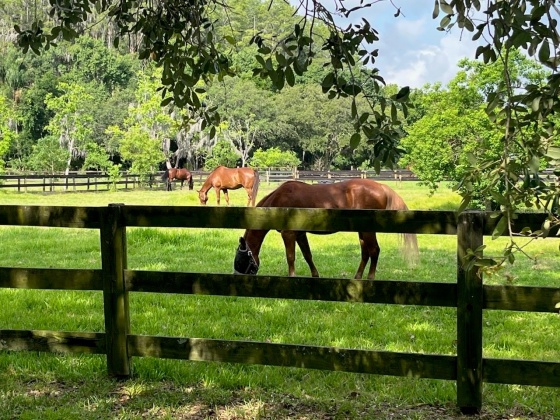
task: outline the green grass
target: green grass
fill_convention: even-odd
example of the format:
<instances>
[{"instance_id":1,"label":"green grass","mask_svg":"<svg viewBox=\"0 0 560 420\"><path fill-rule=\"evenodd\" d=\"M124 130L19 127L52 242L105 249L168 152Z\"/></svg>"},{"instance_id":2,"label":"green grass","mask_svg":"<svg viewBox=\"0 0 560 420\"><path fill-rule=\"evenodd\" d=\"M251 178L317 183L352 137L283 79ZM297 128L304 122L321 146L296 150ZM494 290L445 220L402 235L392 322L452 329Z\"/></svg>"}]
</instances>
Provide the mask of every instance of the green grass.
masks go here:
<instances>
[{"instance_id":1,"label":"green grass","mask_svg":"<svg viewBox=\"0 0 560 420\"><path fill-rule=\"evenodd\" d=\"M152 418L289 418L433 418L438 414L455 415L455 382L328 372L298 369L141 358L133 359L134 378L121 383L107 378L104 356L21 353L0 353L0 407L0 418L137 418L143 415ZM455 354L456 310L451 308L399 306L141 293L130 294L132 334L140 334L279 342L407 352ZM230 273L240 231L219 230L128 228L128 264L131 269ZM103 331L103 300L100 292L50 291L0 289L0 329L41 329L71 331ZM0 227L1 265L23 267L101 268L98 230L18 227ZM540 314L485 310L484 355L489 357L560 361L560 319L557 314ZM377 279L454 282L456 274L456 237L450 236L419 235L420 263L410 268L404 263L396 235L380 234L381 251ZM115 193L17 194L0 192L0 204L39 205L104 205L114 202L148 205L199 205L196 191L134 191ZM485 384L484 391L484 412L487 418L560 418L558 389ZM549 286L558 287L560 276L557 239L534 241L527 249L537 260L519 259L508 271L510 281L501 276L485 278L485 283ZM342 233L309 237L318 270L325 277L352 277L357 266L359 248L356 234ZM412 182L393 185L412 209L455 209L460 198L443 188L433 197ZM287 275L281 235L272 231L266 238L261 254L261 274ZM247 198L243 191L230 192L232 205L243 206ZM498 253L505 241L485 239L490 253ZM299 254L295 270L301 275L310 275L306 265ZM259 198L272 188L263 185Z\"/></svg>"}]
</instances>

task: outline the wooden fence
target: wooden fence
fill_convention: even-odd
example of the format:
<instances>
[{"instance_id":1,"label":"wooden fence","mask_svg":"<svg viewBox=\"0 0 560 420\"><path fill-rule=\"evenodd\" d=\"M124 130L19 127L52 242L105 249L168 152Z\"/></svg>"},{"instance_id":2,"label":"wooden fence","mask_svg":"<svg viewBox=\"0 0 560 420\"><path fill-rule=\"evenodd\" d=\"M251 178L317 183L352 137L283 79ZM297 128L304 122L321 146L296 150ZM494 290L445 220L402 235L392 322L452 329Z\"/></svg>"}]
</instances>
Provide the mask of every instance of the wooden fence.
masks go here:
<instances>
[{"instance_id":1,"label":"wooden fence","mask_svg":"<svg viewBox=\"0 0 560 420\"><path fill-rule=\"evenodd\" d=\"M109 190L113 184L106 173L98 172L84 172L86 173L54 174L14 174L0 175L0 189L11 189L23 192L40 191L44 192L65 191L88 191ZM313 183L327 183L340 181L353 178L372 179L380 181L419 181L414 173L404 169L392 170L382 169L378 175L375 171L355 170L348 170L326 171L260 169L261 180L267 183L280 182L291 180L298 180ZM115 182L116 189L132 189L142 185L140 178L137 174L122 172L119 180ZM151 188L165 189L165 185L161 178L164 171L160 171L150 175L143 184ZM202 185L210 173L205 171L192 171L194 183ZM550 168L540 173L541 180L551 182L557 182L558 178Z\"/></svg>"},{"instance_id":2,"label":"wooden fence","mask_svg":"<svg viewBox=\"0 0 560 420\"><path fill-rule=\"evenodd\" d=\"M273 208L165 207L111 205L104 207L0 206L0 225L63 227L100 229L102 269L45 269L0 267L0 287L31 289L103 290L104 302L105 333L0 329L0 349L14 351L33 351L106 354L109 375L120 377L131 376L131 359L137 356L270 365L387 375L454 380L457 384L457 403L463 412L478 412L482 405L482 382L560 387L560 362L553 362L482 358L482 310L501 310L557 313L556 303L560 302L560 288L483 285L483 280L472 271L464 271L462 261L467 249L474 249L483 243L483 235L491 235L496 221L488 213L475 212L395 211ZM377 281L347 279L233 275L202 273L127 270L126 227L178 227L182 228L269 229L286 228L319 231L367 231L451 235L457 235L457 283L443 283L408 281ZM371 303L457 307L457 354L453 355L406 353L247 341L232 341L216 339L135 335L130 333L129 294L137 292L193 294L350 302L357 304ZM516 230L528 225L534 230L539 229L544 219L543 214L520 214L515 223Z\"/></svg>"},{"instance_id":3,"label":"wooden fence","mask_svg":"<svg viewBox=\"0 0 560 420\"><path fill-rule=\"evenodd\" d=\"M100 172L88 172L82 173L74 172L67 175L63 174L40 174L36 173L24 174L12 174L0 175L0 189L8 189L23 192L86 191L107 191L112 187L113 183L107 174ZM277 170L268 169L259 171L263 180L268 183L275 182L282 182L297 179L308 182L333 182L353 178L367 178L385 181L390 180L418 180L410 171L398 170L400 171L382 170L379 175L372 171L323 171ZM136 188L142 185L140 178L136 173L122 172L119 180L115 182L115 187L120 190L126 190ZM165 189L165 185L162 180L163 170L150 175L143 185L153 188ZM195 184L202 184L210 173L204 171L192 171Z\"/></svg>"},{"instance_id":4,"label":"wooden fence","mask_svg":"<svg viewBox=\"0 0 560 420\"><path fill-rule=\"evenodd\" d=\"M67 174L41 174L37 173L0 175L0 189L8 189L17 190L17 192L42 192L69 191L90 191L109 190L113 183L107 174L99 172L74 173ZM140 185L139 175L123 172L119 180L114 183L118 189L133 189ZM151 177L149 183L152 186L164 185L161 181L161 173L156 179L156 174Z\"/></svg>"}]
</instances>

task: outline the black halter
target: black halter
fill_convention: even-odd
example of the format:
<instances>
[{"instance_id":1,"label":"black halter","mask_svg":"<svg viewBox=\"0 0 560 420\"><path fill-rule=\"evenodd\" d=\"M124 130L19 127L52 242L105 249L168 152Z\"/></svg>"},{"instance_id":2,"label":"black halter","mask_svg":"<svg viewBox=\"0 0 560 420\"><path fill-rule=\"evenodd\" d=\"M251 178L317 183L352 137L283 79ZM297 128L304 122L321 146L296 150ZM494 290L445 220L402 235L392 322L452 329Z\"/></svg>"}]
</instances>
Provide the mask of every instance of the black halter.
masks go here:
<instances>
[{"instance_id":1,"label":"black halter","mask_svg":"<svg viewBox=\"0 0 560 420\"><path fill-rule=\"evenodd\" d=\"M240 244L237 250L234 261L234 274L246 274L253 275L257 274L259 267L251 251L246 244L244 238L240 238Z\"/></svg>"}]
</instances>

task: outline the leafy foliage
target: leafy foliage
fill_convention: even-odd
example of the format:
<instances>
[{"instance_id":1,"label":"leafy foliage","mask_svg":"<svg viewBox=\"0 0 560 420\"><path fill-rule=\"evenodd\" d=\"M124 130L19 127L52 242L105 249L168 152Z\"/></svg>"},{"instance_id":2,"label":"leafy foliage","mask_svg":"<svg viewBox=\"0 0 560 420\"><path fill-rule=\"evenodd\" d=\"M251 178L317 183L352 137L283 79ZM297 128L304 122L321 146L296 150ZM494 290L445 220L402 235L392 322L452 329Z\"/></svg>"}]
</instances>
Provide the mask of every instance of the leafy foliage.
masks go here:
<instances>
[{"instance_id":1,"label":"leafy foliage","mask_svg":"<svg viewBox=\"0 0 560 420\"><path fill-rule=\"evenodd\" d=\"M14 115L13 110L8 102L0 95L0 172L3 172L4 163L3 159L10 147L16 136L14 130L10 126L13 121Z\"/></svg>"},{"instance_id":2,"label":"leafy foliage","mask_svg":"<svg viewBox=\"0 0 560 420\"><path fill-rule=\"evenodd\" d=\"M45 171L52 174L59 172L65 169L70 156L69 150L60 147L59 140L56 136L51 135L40 139L37 144L33 146L33 151L29 157L28 164L31 169L37 171Z\"/></svg>"},{"instance_id":3,"label":"leafy foliage","mask_svg":"<svg viewBox=\"0 0 560 420\"><path fill-rule=\"evenodd\" d=\"M207 171L211 171L220 165L228 167L235 167L238 160L237 154L234 148L230 142L226 140L219 140L212 149L211 153L206 160L204 169Z\"/></svg>"},{"instance_id":4,"label":"leafy foliage","mask_svg":"<svg viewBox=\"0 0 560 420\"><path fill-rule=\"evenodd\" d=\"M301 162L293 151L283 151L275 147L265 150L258 148L251 159L251 166L258 168L295 168L299 166Z\"/></svg>"},{"instance_id":5,"label":"leafy foliage","mask_svg":"<svg viewBox=\"0 0 560 420\"><path fill-rule=\"evenodd\" d=\"M121 2L89 0L67 7L65 0L53 0L48 14L52 17L50 32L40 19L25 27L16 25L18 43L23 51L31 50L38 54L54 45L61 38L68 40L76 38L82 25L92 16L109 18L116 29L113 40L115 46L135 36L140 36L141 42L138 48L138 58L151 60L163 70L161 77L163 105L173 102L177 107L186 109L190 117L196 115L203 120L203 128L210 125L210 137L214 137L220 120L215 107L204 108L200 96L206 89L198 84L201 80L208 84L214 79L221 80L226 76L235 74L229 52L237 43L237 32L224 30L224 26L215 24L214 16L222 16L229 21L229 8L226 4L212 0L196 0L187 6L180 0L160 2L126 0ZM294 86L297 76L302 76L317 58L322 57L329 68L320 83L323 91L330 98L355 98L361 95L369 106L369 111L359 111L357 101L352 100L351 114L356 132L351 144L355 147L363 136L372 143L397 150L398 135L395 130L397 107L405 109L409 88L403 88L395 97L383 98L380 108L375 108L377 98L364 94L361 75L377 92L384 81L376 70L367 70L364 66L375 62L378 50L366 48L379 40L378 33L367 20L342 26L334 16L341 15L350 20L361 7L347 8L343 2L336 3L334 12L320 2L298 4L292 19L291 29L286 30L286 23L269 31L254 32L248 43L257 47L256 64L252 75L270 80L275 89L282 89L285 85ZM324 54L318 55L316 50L321 50ZM269 8L276 8L273 1ZM314 47L321 40L320 48Z\"/></svg>"}]
</instances>

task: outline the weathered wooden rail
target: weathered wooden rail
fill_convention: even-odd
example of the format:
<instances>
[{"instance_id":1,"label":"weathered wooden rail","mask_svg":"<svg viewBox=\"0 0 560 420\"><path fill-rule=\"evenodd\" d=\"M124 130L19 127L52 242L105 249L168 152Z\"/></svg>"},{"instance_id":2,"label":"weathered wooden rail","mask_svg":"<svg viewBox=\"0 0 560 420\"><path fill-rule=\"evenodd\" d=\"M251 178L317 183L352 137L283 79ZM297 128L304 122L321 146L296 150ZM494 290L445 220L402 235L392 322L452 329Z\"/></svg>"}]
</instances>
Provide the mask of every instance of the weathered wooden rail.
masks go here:
<instances>
[{"instance_id":1,"label":"weathered wooden rail","mask_svg":"<svg viewBox=\"0 0 560 420\"><path fill-rule=\"evenodd\" d=\"M0 288L95 290L104 292L105 333L99 333L0 329L0 350L106 354L108 373L119 378L131 375L131 357L152 357L271 365L388 375L452 380L457 382L457 404L465 412L476 412L482 407L482 386L483 382L560 387L560 362L553 362L483 358L482 351L483 309L557 313L555 306L560 300L560 288L548 287L488 286L473 271L464 271L462 261L467 249L474 249L483 243L483 236L492 234L496 221L486 213L466 212L458 215L454 212L296 209L271 208L163 207L111 205L104 207L0 206L0 225L88 228L100 230L102 268L89 270L0 267ZM246 276L203 273L143 271L127 269L126 227L148 227L294 229L321 231L367 231L448 235L457 235L457 283L436 283L411 281L385 281L269 276ZM453 355L406 353L246 341L235 341L201 338L134 335L130 333L128 294L135 292L169 293L334 301L343 302L457 307L457 354ZM515 226L516 230L528 226L536 231L545 219L543 214L520 214Z\"/></svg>"}]
</instances>

